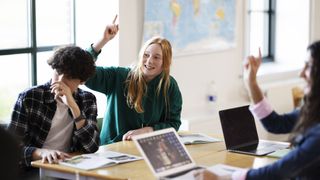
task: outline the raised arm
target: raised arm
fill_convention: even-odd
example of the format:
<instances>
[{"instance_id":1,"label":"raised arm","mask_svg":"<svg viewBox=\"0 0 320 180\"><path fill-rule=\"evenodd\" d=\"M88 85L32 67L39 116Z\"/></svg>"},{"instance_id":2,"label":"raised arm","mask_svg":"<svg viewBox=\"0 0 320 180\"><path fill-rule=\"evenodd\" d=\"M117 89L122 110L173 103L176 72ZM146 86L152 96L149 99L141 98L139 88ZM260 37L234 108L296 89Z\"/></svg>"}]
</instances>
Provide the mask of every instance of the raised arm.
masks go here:
<instances>
[{"instance_id":1,"label":"raised arm","mask_svg":"<svg viewBox=\"0 0 320 180\"><path fill-rule=\"evenodd\" d=\"M100 52L100 51L108 41L109 41L115 37L119 30L119 28L118 24L115 23L117 19L117 15L116 15L112 23L112 24L106 26L106 27L103 34L102 38L100 40L93 44L93 46L92 46L95 52Z\"/></svg>"},{"instance_id":2,"label":"raised arm","mask_svg":"<svg viewBox=\"0 0 320 180\"><path fill-rule=\"evenodd\" d=\"M250 56L247 59L247 61L244 66L245 72L246 73L248 77L246 80L247 80L248 90L249 93L251 98L252 98L253 103L256 104L263 100L263 94L261 90L257 81L257 73L260 66L262 60L260 47L259 49L259 55L258 57Z\"/></svg>"}]
</instances>

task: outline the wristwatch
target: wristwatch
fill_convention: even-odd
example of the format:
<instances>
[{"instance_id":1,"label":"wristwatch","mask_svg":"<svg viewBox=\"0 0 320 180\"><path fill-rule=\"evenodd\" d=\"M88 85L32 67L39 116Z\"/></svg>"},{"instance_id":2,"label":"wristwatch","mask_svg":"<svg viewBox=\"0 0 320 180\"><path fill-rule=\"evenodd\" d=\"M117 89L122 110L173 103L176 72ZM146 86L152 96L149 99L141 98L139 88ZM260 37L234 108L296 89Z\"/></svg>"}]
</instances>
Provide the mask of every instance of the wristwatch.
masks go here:
<instances>
[{"instance_id":1,"label":"wristwatch","mask_svg":"<svg viewBox=\"0 0 320 180\"><path fill-rule=\"evenodd\" d=\"M80 117L79 115L78 117L74 119L75 123L76 123L82 120L82 119L86 119L86 117L81 114L80 113Z\"/></svg>"}]
</instances>

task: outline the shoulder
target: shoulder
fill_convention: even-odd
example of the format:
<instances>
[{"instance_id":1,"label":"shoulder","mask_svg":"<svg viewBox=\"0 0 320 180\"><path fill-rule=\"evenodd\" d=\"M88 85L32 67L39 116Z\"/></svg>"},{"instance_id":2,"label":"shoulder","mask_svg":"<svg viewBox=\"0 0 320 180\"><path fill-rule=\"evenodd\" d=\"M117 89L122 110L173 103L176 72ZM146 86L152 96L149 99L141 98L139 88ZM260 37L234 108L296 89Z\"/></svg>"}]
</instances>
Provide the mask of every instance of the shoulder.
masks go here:
<instances>
[{"instance_id":1,"label":"shoulder","mask_svg":"<svg viewBox=\"0 0 320 180\"><path fill-rule=\"evenodd\" d=\"M174 77L170 75L170 85L169 89L170 89L174 90L175 89L179 90L179 86L178 83Z\"/></svg>"},{"instance_id":2,"label":"shoulder","mask_svg":"<svg viewBox=\"0 0 320 180\"><path fill-rule=\"evenodd\" d=\"M105 71L109 71L124 72L128 72L132 69L128 67L112 66L97 66L96 69Z\"/></svg>"},{"instance_id":3,"label":"shoulder","mask_svg":"<svg viewBox=\"0 0 320 180\"><path fill-rule=\"evenodd\" d=\"M170 85L174 86L178 86L178 84L176 80L173 76L170 75Z\"/></svg>"},{"instance_id":4,"label":"shoulder","mask_svg":"<svg viewBox=\"0 0 320 180\"><path fill-rule=\"evenodd\" d=\"M94 94L88 91L78 88L78 91L76 97L77 95L79 99L80 98L83 100L91 100L96 101L96 98Z\"/></svg>"},{"instance_id":5,"label":"shoulder","mask_svg":"<svg viewBox=\"0 0 320 180\"><path fill-rule=\"evenodd\" d=\"M23 99L43 99L43 97L49 94L50 94L50 84L48 83L45 84L36 86L34 86L30 88L26 89L19 94L19 97Z\"/></svg>"},{"instance_id":6,"label":"shoulder","mask_svg":"<svg viewBox=\"0 0 320 180\"><path fill-rule=\"evenodd\" d=\"M178 83L175 79L174 77L170 76L170 80L169 93L172 94L173 94L178 97L179 96L181 96L181 94Z\"/></svg>"},{"instance_id":7,"label":"shoulder","mask_svg":"<svg viewBox=\"0 0 320 180\"><path fill-rule=\"evenodd\" d=\"M127 67L115 67L117 72L120 74L127 76L128 74L131 70L131 68Z\"/></svg>"},{"instance_id":8,"label":"shoulder","mask_svg":"<svg viewBox=\"0 0 320 180\"><path fill-rule=\"evenodd\" d=\"M310 128L306 131L306 136L314 136L318 138L319 140L320 138L320 123L318 123L316 124Z\"/></svg>"},{"instance_id":9,"label":"shoulder","mask_svg":"<svg viewBox=\"0 0 320 180\"><path fill-rule=\"evenodd\" d=\"M112 73L126 75L130 72L131 69L128 67L122 67L110 66L106 67L98 66L96 67L97 73Z\"/></svg>"}]
</instances>

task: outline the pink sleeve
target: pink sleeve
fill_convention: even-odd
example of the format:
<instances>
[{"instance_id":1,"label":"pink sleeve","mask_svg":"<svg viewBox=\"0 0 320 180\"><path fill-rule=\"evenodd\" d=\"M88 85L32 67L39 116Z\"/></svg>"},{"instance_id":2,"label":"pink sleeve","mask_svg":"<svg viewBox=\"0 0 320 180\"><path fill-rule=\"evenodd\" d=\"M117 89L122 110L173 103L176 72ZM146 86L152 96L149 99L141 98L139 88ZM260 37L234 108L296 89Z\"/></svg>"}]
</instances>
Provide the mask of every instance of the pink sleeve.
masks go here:
<instances>
[{"instance_id":1,"label":"pink sleeve","mask_svg":"<svg viewBox=\"0 0 320 180\"><path fill-rule=\"evenodd\" d=\"M273 110L273 109L269 103L268 102L266 98L264 96L263 101L262 99L259 103L252 105L251 104L249 108L253 115L260 120L268 116Z\"/></svg>"},{"instance_id":2,"label":"pink sleeve","mask_svg":"<svg viewBox=\"0 0 320 180\"><path fill-rule=\"evenodd\" d=\"M247 176L248 169L244 169L246 170L238 170L233 173L232 174L232 180L245 180L246 178L246 174Z\"/></svg>"}]
</instances>

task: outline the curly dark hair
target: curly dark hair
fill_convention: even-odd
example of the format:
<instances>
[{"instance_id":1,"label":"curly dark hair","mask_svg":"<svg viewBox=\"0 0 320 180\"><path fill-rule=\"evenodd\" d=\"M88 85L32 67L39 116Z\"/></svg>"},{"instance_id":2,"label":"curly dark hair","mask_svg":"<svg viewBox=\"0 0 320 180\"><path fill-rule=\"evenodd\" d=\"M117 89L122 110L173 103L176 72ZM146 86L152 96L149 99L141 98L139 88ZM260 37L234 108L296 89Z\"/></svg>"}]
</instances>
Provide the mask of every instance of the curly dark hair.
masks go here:
<instances>
[{"instance_id":1,"label":"curly dark hair","mask_svg":"<svg viewBox=\"0 0 320 180\"><path fill-rule=\"evenodd\" d=\"M79 47L75 46L65 46L67 47L62 47L56 50L53 56L47 61L50 66L57 71L58 75L63 74L68 78L73 79L80 79L82 83L83 82L84 82L90 78L95 72L95 64L92 56L86 51Z\"/></svg>"},{"instance_id":2,"label":"curly dark hair","mask_svg":"<svg viewBox=\"0 0 320 180\"><path fill-rule=\"evenodd\" d=\"M309 128L315 124L320 122L320 115L319 117L320 109L320 41L317 41L309 45L307 49L310 53L310 55L312 59L312 64L310 72L310 91L305 97L305 102L301 110L299 121L297 123L293 131L293 133L290 139L290 141L294 143L295 137L303 133Z\"/></svg>"}]
</instances>

